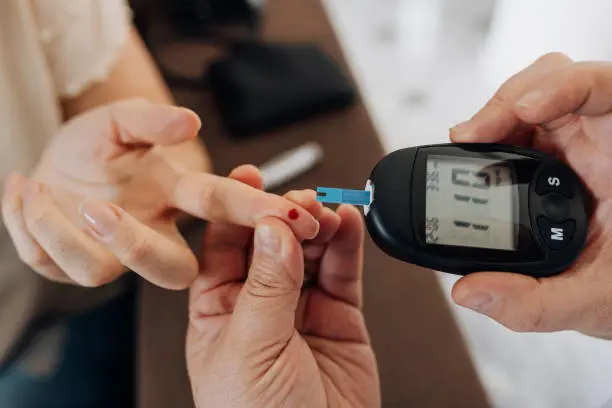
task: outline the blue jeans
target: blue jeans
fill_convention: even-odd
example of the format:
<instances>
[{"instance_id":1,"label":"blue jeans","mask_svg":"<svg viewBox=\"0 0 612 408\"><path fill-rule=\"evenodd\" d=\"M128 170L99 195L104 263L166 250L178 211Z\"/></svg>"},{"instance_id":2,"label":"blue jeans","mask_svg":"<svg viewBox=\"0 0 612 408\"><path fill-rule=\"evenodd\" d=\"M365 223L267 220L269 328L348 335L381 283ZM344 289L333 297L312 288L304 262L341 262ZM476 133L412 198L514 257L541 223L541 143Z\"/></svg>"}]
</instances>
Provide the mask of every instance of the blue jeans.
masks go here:
<instances>
[{"instance_id":1,"label":"blue jeans","mask_svg":"<svg viewBox=\"0 0 612 408\"><path fill-rule=\"evenodd\" d=\"M93 310L71 318L61 323L66 340L62 343L58 366L49 376L34 375L19 365L19 357L0 377L0 408L126 408L134 406L135 318L135 290L131 289L125 294Z\"/></svg>"}]
</instances>

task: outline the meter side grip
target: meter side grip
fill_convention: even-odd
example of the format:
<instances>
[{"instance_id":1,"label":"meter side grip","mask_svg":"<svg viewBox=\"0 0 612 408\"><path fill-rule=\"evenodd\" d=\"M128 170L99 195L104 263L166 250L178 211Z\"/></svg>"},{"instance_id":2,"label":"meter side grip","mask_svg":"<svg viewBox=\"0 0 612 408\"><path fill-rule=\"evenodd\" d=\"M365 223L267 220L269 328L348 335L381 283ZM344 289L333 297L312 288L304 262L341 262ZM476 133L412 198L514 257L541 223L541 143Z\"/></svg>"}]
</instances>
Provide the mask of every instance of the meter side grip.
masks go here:
<instances>
[{"instance_id":1,"label":"meter side grip","mask_svg":"<svg viewBox=\"0 0 612 408\"><path fill-rule=\"evenodd\" d=\"M369 233L377 246L390 256L400 259L405 259L406 252L410 252L415 243L415 237L413 229L412 200L412 176L417 148L408 148L393 152L380 161L371 174L369 179L373 187L374 192L369 210L366 216L366 224Z\"/></svg>"}]
</instances>

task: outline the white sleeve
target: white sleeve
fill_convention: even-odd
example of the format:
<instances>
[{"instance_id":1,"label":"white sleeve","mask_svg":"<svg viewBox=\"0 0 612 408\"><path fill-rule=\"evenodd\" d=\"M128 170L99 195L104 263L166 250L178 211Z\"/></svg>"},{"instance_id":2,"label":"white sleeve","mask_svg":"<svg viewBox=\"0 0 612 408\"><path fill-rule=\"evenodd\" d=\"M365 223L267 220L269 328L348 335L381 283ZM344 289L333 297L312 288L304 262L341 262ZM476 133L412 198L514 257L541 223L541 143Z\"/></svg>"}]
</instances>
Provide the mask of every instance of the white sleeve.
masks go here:
<instances>
[{"instance_id":1,"label":"white sleeve","mask_svg":"<svg viewBox=\"0 0 612 408\"><path fill-rule=\"evenodd\" d=\"M131 11L124 0L33 0L39 30L39 34L58 93L60 97L72 97L77 95L93 83L102 80L106 77L119 56L127 40L131 22Z\"/></svg>"}]
</instances>

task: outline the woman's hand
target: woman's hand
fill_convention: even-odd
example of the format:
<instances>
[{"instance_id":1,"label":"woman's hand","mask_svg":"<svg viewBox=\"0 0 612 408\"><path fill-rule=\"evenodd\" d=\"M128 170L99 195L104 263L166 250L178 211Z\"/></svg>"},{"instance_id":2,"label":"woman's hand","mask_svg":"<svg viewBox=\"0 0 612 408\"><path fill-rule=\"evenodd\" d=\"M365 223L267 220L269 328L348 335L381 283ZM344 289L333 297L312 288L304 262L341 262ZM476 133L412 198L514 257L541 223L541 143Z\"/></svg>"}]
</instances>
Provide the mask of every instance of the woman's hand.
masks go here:
<instances>
[{"instance_id":1,"label":"woman's hand","mask_svg":"<svg viewBox=\"0 0 612 408\"><path fill-rule=\"evenodd\" d=\"M459 280L453 290L453 297L458 304L474 309L495 319L513 330L542 332L562 330L576 330L599 337L612 338L612 177L612 63L575 63L563 54L551 54L543 57L525 70L507 81L485 107L469 121L452 129L452 140L456 142L497 142L531 146L557 155L574 169L594 196L594 214L590 222L587 247L572 268L557 277L538 279L509 273L476 273Z\"/></svg>"},{"instance_id":2,"label":"woman's hand","mask_svg":"<svg viewBox=\"0 0 612 408\"><path fill-rule=\"evenodd\" d=\"M252 227L264 217L273 216L285 220L300 239L313 238L318 232L318 222L305 210L285 199L258 190L233 180L204 173L194 163L193 156L186 155L184 160L177 154L184 145L195 138L200 127L199 117L187 109L153 104L140 100L129 100L98 108L75 118L66 124L47 148L30 181L19 174L10 175L6 183L2 206L4 221L22 260L40 274L57 281L75 283L86 286L99 286L114 280L130 268L155 284L170 289L184 289L195 279L198 270L197 261L177 230L176 219L181 212L212 221L223 221Z\"/></svg>"},{"instance_id":3,"label":"woman's hand","mask_svg":"<svg viewBox=\"0 0 612 408\"><path fill-rule=\"evenodd\" d=\"M190 301L190 323L187 341L187 361L197 407L252 408L298 407L380 407L380 396L376 364L361 310L362 298L362 250L364 230L362 218L354 207L343 206L335 213L316 202L315 192L291 192L287 197L308 210L320 220L321 229L315 240L300 243L286 223L274 217L262 219L256 225L253 240L253 229L213 222L206 231L200 274L191 290ZM239 176L242 181L259 187L262 181L256 172ZM312 280L303 287L305 265Z\"/></svg>"}]
</instances>

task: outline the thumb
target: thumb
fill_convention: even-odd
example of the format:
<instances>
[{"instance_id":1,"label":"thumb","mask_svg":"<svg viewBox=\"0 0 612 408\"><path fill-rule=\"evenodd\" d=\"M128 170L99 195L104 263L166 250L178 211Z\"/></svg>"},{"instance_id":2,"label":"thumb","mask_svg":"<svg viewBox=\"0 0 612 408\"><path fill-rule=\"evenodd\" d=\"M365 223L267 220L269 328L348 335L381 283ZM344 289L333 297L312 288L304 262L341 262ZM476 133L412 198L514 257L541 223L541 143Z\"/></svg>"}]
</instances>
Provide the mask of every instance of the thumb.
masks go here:
<instances>
[{"instance_id":1,"label":"thumb","mask_svg":"<svg viewBox=\"0 0 612 408\"><path fill-rule=\"evenodd\" d=\"M512 330L520 332L548 332L566 329L571 325L571 321L579 309L580 301L573 302L569 299L579 298L577 293L572 293L556 284L554 280L546 279L537 280L531 277L517 274L496 272L484 272L469 275L459 280L452 289L452 297L458 305L468 308L490 317Z\"/></svg>"},{"instance_id":2,"label":"thumb","mask_svg":"<svg viewBox=\"0 0 612 408\"><path fill-rule=\"evenodd\" d=\"M171 146L195 138L201 126L200 118L192 111L188 109L169 105L155 104L139 99L131 99L108 105L107 113L108 118L115 127L117 142L124 145L154 145Z\"/></svg>"},{"instance_id":3,"label":"thumb","mask_svg":"<svg viewBox=\"0 0 612 408\"><path fill-rule=\"evenodd\" d=\"M282 221L269 217L263 219L256 225L255 229L252 261L246 281L235 306L232 321L232 327L240 333L239 338L252 342L280 343L288 341L293 334L295 325L295 314L303 281L304 267L301 246L291 229Z\"/></svg>"},{"instance_id":4,"label":"thumb","mask_svg":"<svg viewBox=\"0 0 612 408\"><path fill-rule=\"evenodd\" d=\"M195 113L187 109L173 106L153 104L144 100L136 99L130 99L102 106L76 117L65 125L61 130L57 140L61 140L61 146L55 150L60 158L59 162L65 161L65 157L74 156L85 162L100 156L104 158L115 158L130 148L148 146L173 146L195 138L201 126L200 120Z\"/></svg>"}]
</instances>

